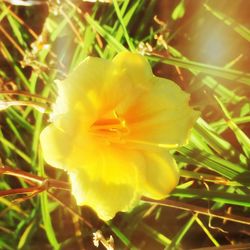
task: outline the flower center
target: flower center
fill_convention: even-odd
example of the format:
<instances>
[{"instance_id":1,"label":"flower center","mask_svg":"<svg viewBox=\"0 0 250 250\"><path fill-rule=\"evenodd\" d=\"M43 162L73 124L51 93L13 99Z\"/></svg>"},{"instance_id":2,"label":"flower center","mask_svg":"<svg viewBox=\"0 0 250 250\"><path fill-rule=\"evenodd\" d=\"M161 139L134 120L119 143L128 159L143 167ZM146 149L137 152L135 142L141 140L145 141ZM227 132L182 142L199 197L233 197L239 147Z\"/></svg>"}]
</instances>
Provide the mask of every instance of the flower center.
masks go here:
<instances>
[{"instance_id":1,"label":"flower center","mask_svg":"<svg viewBox=\"0 0 250 250\"><path fill-rule=\"evenodd\" d=\"M123 141L123 137L129 134L129 130L125 120L121 118L115 113L114 112L115 116L114 118L103 118L98 120L94 123L92 125L90 128L90 133L95 135L106 139L110 142L117 142L122 143Z\"/></svg>"}]
</instances>

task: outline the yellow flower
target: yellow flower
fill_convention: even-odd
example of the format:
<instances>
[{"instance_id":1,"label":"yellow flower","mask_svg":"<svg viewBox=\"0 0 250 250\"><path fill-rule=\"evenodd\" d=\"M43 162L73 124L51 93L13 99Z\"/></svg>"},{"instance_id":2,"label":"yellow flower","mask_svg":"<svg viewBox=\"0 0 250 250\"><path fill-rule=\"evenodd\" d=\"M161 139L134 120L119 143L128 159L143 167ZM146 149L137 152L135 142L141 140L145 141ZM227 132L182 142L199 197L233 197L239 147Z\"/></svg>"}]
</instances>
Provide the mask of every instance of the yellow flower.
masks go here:
<instances>
[{"instance_id":1,"label":"yellow flower","mask_svg":"<svg viewBox=\"0 0 250 250\"><path fill-rule=\"evenodd\" d=\"M179 179L179 174L175 161L167 150L186 144L190 130L196 119L198 113L189 107L189 95L185 93L173 82L153 75L150 65L142 55L127 52L121 52L112 61L91 57L83 61L75 71L70 74L66 80L58 83L58 96L51 115L52 123L43 130L40 138L45 161L53 166L67 171L71 180L72 190L78 205L87 205L93 208L101 219L106 220L113 218L118 211L127 211L134 207L142 195L155 199L163 199L175 188Z\"/></svg>"}]
</instances>

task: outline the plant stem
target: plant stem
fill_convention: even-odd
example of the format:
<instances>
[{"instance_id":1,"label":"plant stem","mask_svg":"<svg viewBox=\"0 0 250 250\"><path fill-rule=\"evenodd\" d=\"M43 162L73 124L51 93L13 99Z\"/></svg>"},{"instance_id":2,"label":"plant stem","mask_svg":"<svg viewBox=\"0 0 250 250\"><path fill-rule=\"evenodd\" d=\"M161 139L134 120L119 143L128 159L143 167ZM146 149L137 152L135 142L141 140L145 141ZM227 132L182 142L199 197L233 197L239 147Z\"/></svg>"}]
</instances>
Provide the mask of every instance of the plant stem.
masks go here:
<instances>
[{"instance_id":1,"label":"plant stem","mask_svg":"<svg viewBox=\"0 0 250 250\"><path fill-rule=\"evenodd\" d=\"M207 208L202 207L176 201L168 199L167 200L159 201L143 197L141 200L145 202L159 205L164 206L175 208L187 211L193 212L204 215L221 219L239 223L243 224L250 225L250 218L245 217L231 214L230 215L218 212L212 211L211 211Z\"/></svg>"},{"instance_id":2,"label":"plant stem","mask_svg":"<svg viewBox=\"0 0 250 250\"><path fill-rule=\"evenodd\" d=\"M0 169L0 174L3 174L17 177L22 178L28 183L33 186L32 187L26 188L21 188L6 190L0 191L0 197L9 195L22 194L33 193L37 193L41 192L45 190L48 190L52 188L66 190L66 191L70 191L70 186L67 182L60 181L53 179L49 179L31 174L21 170L15 169L10 168L3 165Z\"/></svg>"}]
</instances>

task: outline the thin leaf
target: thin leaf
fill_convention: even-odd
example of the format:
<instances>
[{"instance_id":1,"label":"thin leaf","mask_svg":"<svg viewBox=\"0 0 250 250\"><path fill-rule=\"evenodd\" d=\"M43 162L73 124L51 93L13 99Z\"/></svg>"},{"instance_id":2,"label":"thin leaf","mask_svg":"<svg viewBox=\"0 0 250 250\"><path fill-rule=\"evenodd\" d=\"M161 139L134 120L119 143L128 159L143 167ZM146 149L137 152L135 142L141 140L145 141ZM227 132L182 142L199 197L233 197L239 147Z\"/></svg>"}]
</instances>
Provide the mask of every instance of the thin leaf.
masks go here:
<instances>
[{"instance_id":1,"label":"thin leaf","mask_svg":"<svg viewBox=\"0 0 250 250\"><path fill-rule=\"evenodd\" d=\"M189 230L195 221L197 216L197 214L194 214L180 230L174 237L172 240L171 244L164 249L167 250L173 250L177 249L180 244L182 240Z\"/></svg>"},{"instance_id":2,"label":"thin leaf","mask_svg":"<svg viewBox=\"0 0 250 250\"><path fill-rule=\"evenodd\" d=\"M177 20L182 18L184 16L185 12L185 4L184 0L180 0L179 2L173 11L171 16L173 20Z\"/></svg>"},{"instance_id":3,"label":"thin leaf","mask_svg":"<svg viewBox=\"0 0 250 250\"><path fill-rule=\"evenodd\" d=\"M42 218L45 230L45 232L49 241L51 245L55 250L59 250L60 249L60 245L57 240L52 224L49 209L47 193L46 192L42 192L40 195L41 210ZM39 167L38 171L40 174L40 176L45 176L43 160L41 154L39 156L38 169Z\"/></svg>"},{"instance_id":4,"label":"thin leaf","mask_svg":"<svg viewBox=\"0 0 250 250\"><path fill-rule=\"evenodd\" d=\"M234 133L238 140L238 141L241 145L243 150L248 158L250 158L250 140L246 134L234 123L229 113L223 103L215 96L215 97L221 108L226 118L227 123L230 128Z\"/></svg>"},{"instance_id":5,"label":"thin leaf","mask_svg":"<svg viewBox=\"0 0 250 250\"><path fill-rule=\"evenodd\" d=\"M124 22L121 11L120 10L117 0L113 0L113 4L118 18L123 29L124 36L128 45L130 50L133 51L135 51L135 48L130 38L126 28L126 24Z\"/></svg>"},{"instance_id":6,"label":"thin leaf","mask_svg":"<svg viewBox=\"0 0 250 250\"><path fill-rule=\"evenodd\" d=\"M189 188L190 189L176 189L171 193L171 197L172 196L184 198L201 199L210 201L219 202L226 204L237 205L245 207L250 207L250 196L248 195L241 195L228 193L216 191L210 191L197 189L193 189Z\"/></svg>"},{"instance_id":7,"label":"thin leaf","mask_svg":"<svg viewBox=\"0 0 250 250\"><path fill-rule=\"evenodd\" d=\"M219 77L230 80L246 84L248 87L250 84L250 74L236 70L231 69L227 69L212 65L191 61L185 61L181 59L173 58L165 58L157 56L148 56L149 60L156 62L160 62L175 66L176 66L190 70L194 70L208 75Z\"/></svg>"},{"instance_id":8,"label":"thin leaf","mask_svg":"<svg viewBox=\"0 0 250 250\"><path fill-rule=\"evenodd\" d=\"M202 5L213 15L224 23L230 27L236 32L243 38L250 42L250 30L246 27L242 25L236 21L232 18L226 15L220 11L216 10L215 10L207 4Z\"/></svg>"},{"instance_id":9,"label":"thin leaf","mask_svg":"<svg viewBox=\"0 0 250 250\"><path fill-rule=\"evenodd\" d=\"M88 23L106 40L109 43L111 47L115 48L117 52L123 51L127 49L126 48L109 34L109 33L104 30L98 22L93 19L90 15L86 14L85 13L85 18Z\"/></svg>"}]
</instances>

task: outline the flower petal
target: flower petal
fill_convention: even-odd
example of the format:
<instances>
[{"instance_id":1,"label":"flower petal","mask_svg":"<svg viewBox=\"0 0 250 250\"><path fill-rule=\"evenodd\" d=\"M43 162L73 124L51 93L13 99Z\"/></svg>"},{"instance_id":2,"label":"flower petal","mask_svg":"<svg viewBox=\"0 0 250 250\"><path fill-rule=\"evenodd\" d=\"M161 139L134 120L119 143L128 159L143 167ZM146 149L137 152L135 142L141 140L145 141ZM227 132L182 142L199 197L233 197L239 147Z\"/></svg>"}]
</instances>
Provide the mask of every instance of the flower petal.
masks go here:
<instances>
[{"instance_id":1,"label":"flower petal","mask_svg":"<svg viewBox=\"0 0 250 250\"><path fill-rule=\"evenodd\" d=\"M66 143L68 138L66 134L55 127L54 124L50 124L44 129L40 135L40 141L45 161L52 166L58 168L64 169L65 167L65 162L70 151L70 146L71 144Z\"/></svg>"},{"instance_id":2,"label":"flower petal","mask_svg":"<svg viewBox=\"0 0 250 250\"><path fill-rule=\"evenodd\" d=\"M137 53L133 53L126 51L119 53L113 60L113 61L116 65L117 66L119 71L123 72L125 74L129 77L129 82L131 82L135 85L140 85L145 86L150 83L150 81L153 76L150 64L148 62L143 56Z\"/></svg>"},{"instance_id":3,"label":"flower petal","mask_svg":"<svg viewBox=\"0 0 250 250\"><path fill-rule=\"evenodd\" d=\"M175 161L168 152L160 147L169 148L179 146L186 142L192 126L198 116L198 112L192 110L189 106L189 95L184 93L176 84L168 80L153 76L150 65L142 55L127 52L122 52L111 61L98 58L88 58L73 72L63 81L58 83L58 97L53 108L52 119L53 124L44 129L41 135L41 144L45 159L52 166L64 169L69 173L72 185L72 192L78 204L91 206L103 220L109 220L119 211L128 211L137 203L142 195L155 199L163 199L178 184L179 175Z\"/></svg>"},{"instance_id":4,"label":"flower petal","mask_svg":"<svg viewBox=\"0 0 250 250\"><path fill-rule=\"evenodd\" d=\"M162 150L159 152L154 152L148 151L142 152L145 160L145 164L141 170L142 174L140 175L141 179L140 187L142 191L142 195L154 199L163 199L175 188L178 183L179 179L179 172L175 161L171 155L166 150Z\"/></svg>"},{"instance_id":5,"label":"flower petal","mask_svg":"<svg viewBox=\"0 0 250 250\"><path fill-rule=\"evenodd\" d=\"M107 60L102 59L93 57L88 57L71 73L69 75L65 81L57 82L58 92L58 97L55 104L53 108L52 119L55 120L60 114L69 112L72 113L76 113L75 118L80 113L79 119L82 116L87 117L92 122L96 117L103 109L105 105L103 107L104 101L102 98L103 89L104 89L106 85L110 85L112 81L112 77L114 74L113 63Z\"/></svg>"},{"instance_id":6,"label":"flower petal","mask_svg":"<svg viewBox=\"0 0 250 250\"><path fill-rule=\"evenodd\" d=\"M129 139L144 142L148 142L161 145L173 145L179 146L185 144L188 138L188 136L193 125L198 116L198 112L194 111L189 105L189 95L184 92L174 83L166 79L155 77L154 80L154 85L150 92L147 92L138 99L135 106L131 106L125 115L126 120L129 125L130 131Z\"/></svg>"},{"instance_id":7,"label":"flower petal","mask_svg":"<svg viewBox=\"0 0 250 250\"><path fill-rule=\"evenodd\" d=\"M60 115L69 112L78 119L82 117L88 117L89 122L85 121L85 123L90 124L99 118L107 117L114 111L118 114L124 113L126 109L135 102L138 96L142 94L146 89L149 90L149 84L151 84L152 72L149 63L140 55L127 52L123 52L116 56L113 61L92 57L87 58L69 75L67 79L61 82L57 82L58 94L59 95L53 108L53 112L51 116L53 121L55 121L59 124L56 119L60 118ZM58 125L62 128L63 124Z\"/></svg>"},{"instance_id":8,"label":"flower petal","mask_svg":"<svg viewBox=\"0 0 250 250\"><path fill-rule=\"evenodd\" d=\"M140 156L132 152L126 152L125 156L121 149L120 150L109 148L109 150L99 151L93 152L94 161L89 162L85 167L80 167L69 172L72 185L72 192L76 199L78 205L86 205L93 208L101 219L106 220L113 218L118 211L129 211L139 200L140 196L138 192L137 182L138 176L137 167Z\"/></svg>"}]
</instances>

